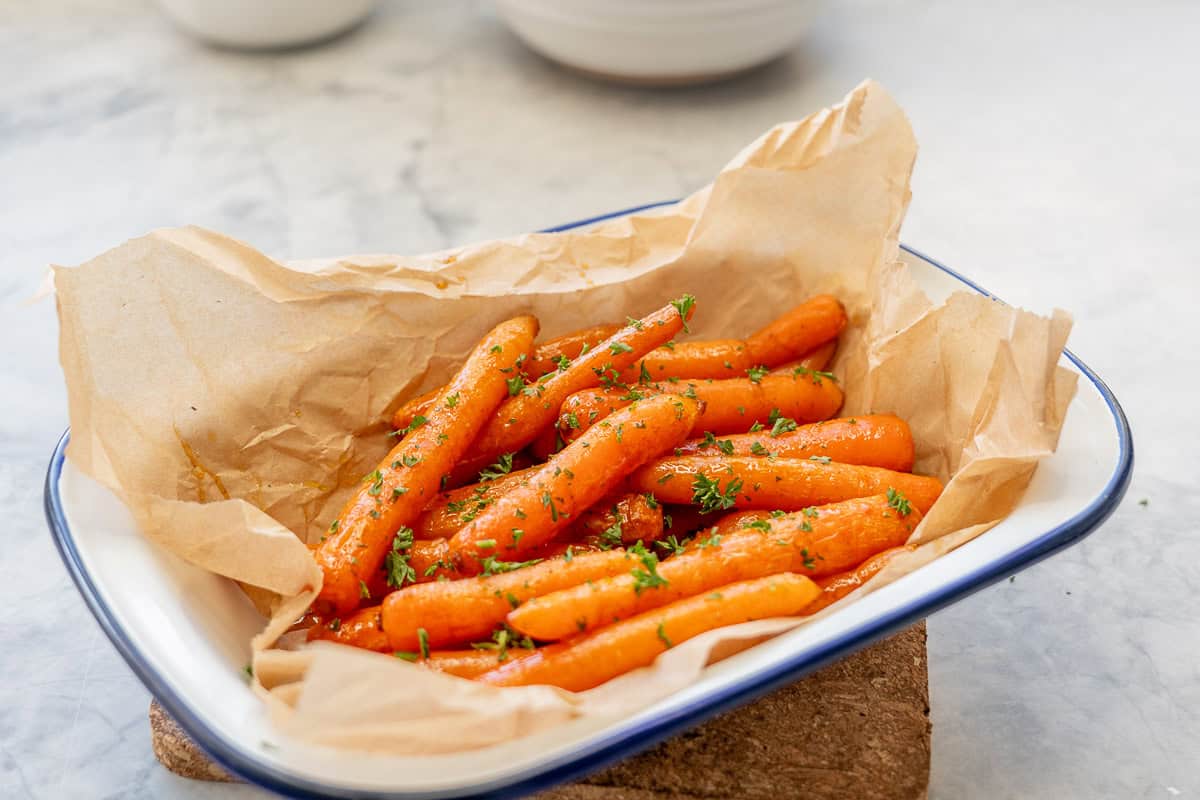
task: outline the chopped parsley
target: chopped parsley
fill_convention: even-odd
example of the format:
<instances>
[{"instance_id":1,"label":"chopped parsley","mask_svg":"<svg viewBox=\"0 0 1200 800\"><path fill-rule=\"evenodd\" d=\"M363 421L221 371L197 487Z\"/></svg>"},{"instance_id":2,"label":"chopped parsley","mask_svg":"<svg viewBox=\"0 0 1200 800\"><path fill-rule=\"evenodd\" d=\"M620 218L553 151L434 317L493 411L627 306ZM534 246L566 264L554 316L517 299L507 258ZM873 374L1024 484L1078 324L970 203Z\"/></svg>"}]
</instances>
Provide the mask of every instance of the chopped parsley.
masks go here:
<instances>
[{"instance_id":1,"label":"chopped parsley","mask_svg":"<svg viewBox=\"0 0 1200 800\"><path fill-rule=\"evenodd\" d=\"M657 627L657 636L660 641L662 641L666 649L672 648L673 644L671 640L667 635L665 631L664 625L661 621Z\"/></svg>"},{"instance_id":2,"label":"chopped parsley","mask_svg":"<svg viewBox=\"0 0 1200 800\"><path fill-rule=\"evenodd\" d=\"M506 453L499 456L497 461L479 473L479 481L484 482L491 481L504 475L511 473L513 465L513 453Z\"/></svg>"},{"instance_id":3,"label":"chopped parsley","mask_svg":"<svg viewBox=\"0 0 1200 800\"><path fill-rule=\"evenodd\" d=\"M482 571L480 574L484 577L509 572L539 563L543 560L539 558L520 562L508 562L497 559L495 555L485 557L481 561Z\"/></svg>"},{"instance_id":4,"label":"chopped parsley","mask_svg":"<svg viewBox=\"0 0 1200 800\"><path fill-rule=\"evenodd\" d=\"M612 342L608 348L611 354L615 355L632 352L633 348L628 344L621 342Z\"/></svg>"},{"instance_id":5,"label":"chopped parsley","mask_svg":"<svg viewBox=\"0 0 1200 800\"><path fill-rule=\"evenodd\" d=\"M506 383L509 396L515 396L521 393L526 386L526 382L523 376L519 374L506 380Z\"/></svg>"},{"instance_id":6,"label":"chopped parsley","mask_svg":"<svg viewBox=\"0 0 1200 800\"><path fill-rule=\"evenodd\" d=\"M359 590L360 598L365 599L370 599L371 595L370 591L367 585L364 580L359 579Z\"/></svg>"},{"instance_id":7,"label":"chopped parsley","mask_svg":"<svg viewBox=\"0 0 1200 800\"><path fill-rule=\"evenodd\" d=\"M414 533L411 527L401 527L392 540L391 549L385 556L384 565L388 585L394 588L400 588L406 583L415 583L417 578L415 570L409 562L408 550L412 547L414 540Z\"/></svg>"},{"instance_id":8,"label":"chopped parsley","mask_svg":"<svg viewBox=\"0 0 1200 800\"><path fill-rule=\"evenodd\" d=\"M772 529L771 523L766 520L753 520L743 522L741 526L742 528L755 529L764 532L770 532Z\"/></svg>"},{"instance_id":9,"label":"chopped parsley","mask_svg":"<svg viewBox=\"0 0 1200 800\"><path fill-rule=\"evenodd\" d=\"M417 633L420 653L422 659L428 659L430 656L430 650L428 633L425 628L422 627L417 629Z\"/></svg>"},{"instance_id":10,"label":"chopped parsley","mask_svg":"<svg viewBox=\"0 0 1200 800\"><path fill-rule=\"evenodd\" d=\"M657 555L649 551L639 542L627 551L636 556L643 566L632 569L631 574L634 580L634 592L639 595L644 590L668 585L668 581L659 574L657 569L659 561Z\"/></svg>"},{"instance_id":11,"label":"chopped parsley","mask_svg":"<svg viewBox=\"0 0 1200 800\"><path fill-rule=\"evenodd\" d=\"M769 369L762 365L753 367L747 369L747 375L751 382L757 384L761 382L761 379L769 373Z\"/></svg>"},{"instance_id":12,"label":"chopped parsley","mask_svg":"<svg viewBox=\"0 0 1200 800\"><path fill-rule=\"evenodd\" d=\"M750 451L752 455L759 456L769 456L773 454L759 441L755 441L751 446Z\"/></svg>"},{"instance_id":13,"label":"chopped parsley","mask_svg":"<svg viewBox=\"0 0 1200 800\"><path fill-rule=\"evenodd\" d=\"M733 478L727 482L725 490L721 490L719 479L711 479L702 474L697 474L693 481L693 502L700 506L701 513L708 513L731 508L735 505L737 492L742 488L743 482L741 478Z\"/></svg>"},{"instance_id":14,"label":"chopped parsley","mask_svg":"<svg viewBox=\"0 0 1200 800\"><path fill-rule=\"evenodd\" d=\"M696 301L695 297L690 294L685 294L678 299L671 301L671 305L676 308L682 318L683 324L682 328L686 332L690 332L687 322L690 315L694 308Z\"/></svg>"},{"instance_id":15,"label":"chopped parsley","mask_svg":"<svg viewBox=\"0 0 1200 800\"><path fill-rule=\"evenodd\" d=\"M675 535L671 535L663 539L661 539L654 542L654 546L669 551L668 555L674 555L683 552L686 548L686 541L680 541Z\"/></svg>"},{"instance_id":16,"label":"chopped parsley","mask_svg":"<svg viewBox=\"0 0 1200 800\"><path fill-rule=\"evenodd\" d=\"M895 509L901 517L908 516L912 511L911 504L903 494L893 488L889 487L886 494L888 505Z\"/></svg>"},{"instance_id":17,"label":"chopped parsley","mask_svg":"<svg viewBox=\"0 0 1200 800\"><path fill-rule=\"evenodd\" d=\"M446 397L445 404L446 407L451 409L455 408L458 404L460 396L457 392Z\"/></svg>"},{"instance_id":18,"label":"chopped parsley","mask_svg":"<svg viewBox=\"0 0 1200 800\"><path fill-rule=\"evenodd\" d=\"M416 414L407 426L399 432L399 435L403 436L416 430L427 423L428 419L424 415Z\"/></svg>"}]
</instances>

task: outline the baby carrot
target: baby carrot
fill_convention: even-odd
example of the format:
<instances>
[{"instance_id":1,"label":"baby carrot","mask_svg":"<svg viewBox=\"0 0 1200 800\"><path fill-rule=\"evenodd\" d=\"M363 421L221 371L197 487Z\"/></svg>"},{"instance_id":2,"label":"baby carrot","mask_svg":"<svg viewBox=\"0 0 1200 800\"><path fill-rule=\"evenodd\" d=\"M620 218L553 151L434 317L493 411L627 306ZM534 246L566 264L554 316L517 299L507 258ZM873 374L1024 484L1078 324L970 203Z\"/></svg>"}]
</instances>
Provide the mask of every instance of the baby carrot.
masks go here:
<instances>
[{"instance_id":1,"label":"baby carrot","mask_svg":"<svg viewBox=\"0 0 1200 800\"><path fill-rule=\"evenodd\" d=\"M844 597L865 583L873 577L896 556L903 552L910 551L913 546L902 546L888 549L872 556L854 569L825 577L816 581L822 590L822 595L802 612L806 616L814 614Z\"/></svg>"},{"instance_id":2,"label":"baby carrot","mask_svg":"<svg viewBox=\"0 0 1200 800\"><path fill-rule=\"evenodd\" d=\"M675 343L656 349L624 372L622 379L631 384L643 373L652 381L673 377L697 379L722 379L740 376L757 367L774 367L802 355L835 338L846 324L846 314L840 303L830 295L821 295L812 298L784 314L745 340L722 340Z\"/></svg>"},{"instance_id":3,"label":"baby carrot","mask_svg":"<svg viewBox=\"0 0 1200 800\"><path fill-rule=\"evenodd\" d=\"M573 691L583 691L637 668L649 665L664 651L709 630L742 622L797 614L820 594L818 587L807 577L790 573L725 585L713 592L681 600L561 643L541 648L526 658L503 665L480 676L477 680L499 686L546 684Z\"/></svg>"},{"instance_id":4,"label":"baby carrot","mask_svg":"<svg viewBox=\"0 0 1200 800\"><path fill-rule=\"evenodd\" d=\"M577 393L565 399L558 421L558 433L564 442L570 442L598 420L641 397L662 393L681 395L697 400L703 408L696 430L721 435L744 432L755 427L775 426L777 420L783 426L814 422L832 416L841 406L843 395L837 384L824 373L816 373L803 369L787 375L756 373L748 377L722 380L690 380L670 381L625 388L592 388Z\"/></svg>"},{"instance_id":5,"label":"baby carrot","mask_svg":"<svg viewBox=\"0 0 1200 800\"><path fill-rule=\"evenodd\" d=\"M690 295L685 295L640 320L633 320L604 341L572 361L565 369L550 374L529 385L518 376L513 377L508 386L510 396L495 412L473 446L469 457L454 473L456 481L472 474L502 454L514 452L528 445L553 422L563 401L572 393L605 382L612 383L622 370L651 349L674 336L692 315L695 301Z\"/></svg>"},{"instance_id":6,"label":"baby carrot","mask_svg":"<svg viewBox=\"0 0 1200 800\"><path fill-rule=\"evenodd\" d=\"M446 386L428 417L416 417L405 436L366 478L332 524L326 538L313 553L325 578L315 607L345 615L371 597L367 582L383 566L398 531L412 522L437 491L442 477L459 460L506 394L506 372L528 352L537 330L537 320L529 315L505 321L486 334L460 370Z\"/></svg>"},{"instance_id":7,"label":"baby carrot","mask_svg":"<svg viewBox=\"0 0 1200 800\"><path fill-rule=\"evenodd\" d=\"M621 326L613 324L601 324L562 335L536 346L531 357L525 366L525 374L535 379L565 367L563 359L571 362L585 352L594 348L619 331Z\"/></svg>"},{"instance_id":8,"label":"baby carrot","mask_svg":"<svg viewBox=\"0 0 1200 800\"><path fill-rule=\"evenodd\" d=\"M847 316L840 302L831 295L818 295L785 313L746 339L747 347L756 363L771 366L777 365L799 354L806 353L838 336L847 323Z\"/></svg>"},{"instance_id":9,"label":"baby carrot","mask_svg":"<svg viewBox=\"0 0 1200 800\"><path fill-rule=\"evenodd\" d=\"M487 637L512 609L533 597L628 570L631 562L623 550L611 550L602 552L581 553L568 560L564 557L513 569L513 564L506 562L501 568L510 570L485 576L407 586L388 595L382 603L382 625L392 650L408 651L420 649L421 631L425 630L426 646L439 647Z\"/></svg>"},{"instance_id":10,"label":"baby carrot","mask_svg":"<svg viewBox=\"0 0 1200 800\"><path fill-rule=\"evenodd\" d=\"M564 358L568 360L578 357L584 349L593 347L617 331L620 326L605 324L576 331L535 346L528 360L524 363L522 372L527 376L535 379L558 369L562 366ZM407 427L416 415L426 415L443 387L438 387L408 401L395 412L392 423L393 427L400 429Z\"/></svg>"},{"instance_id":11,"label":"baby carrot","mask_svg":"<svg viewBox=\"0 0 1200 800\"><path fill-rule=\"evenodd\" d=\"M444 538L451 536L477 516L500 496L530 478L537 471L537 467L506 472L502 470L511 469L513 461L512 456L503 456L493 466L490 479L461 487L439 494L435 500L429 504L413 524L414 536L418 540Z\"/></svg>"},{"instance_id":12,"label":"baby carrot","mask_svg":"<svg viewBox=\"0 0 1200 800\"><path fill-rule=\"evenodd\" d=\"M538 640L556 640L710 590L725 583L792 571L815 578L845 570L876 552L905 543L922 516L897 499L879 495L767 518L751 519L738 515L741 527L714 526L718 531L699 531L695 541L682 552L659 563L654 556L643 553L639 556L641 563L634 571L547 594L511 611L507 621L515 629Z\"/></svg>"},{"instance_id":13,"label":"baby carrot","mask_svg":"<svg viewBox=\"0 0 1200 800\"><path fill-rule=\"evenodd\" d=\"M691 431L699 409L695 403L680 397L662 396L642 401L620 411L587 432L531 475L528 484L517 485L449 539L450 555L460 569L468 574L480 571L485 561L517 557L551 540L577 518L579 514L616 488L630 471L678 445Z\"/></svg>"},{"instance_id":14,"label":"baby carrot","mask_svg":"<svg viewBox=\"0 0 1200 800\"><path fill-rule=\"evenodd\" d=\"M720 438L711 436L686 442L676 451L676 455L727 455L793 458L828 458L835 462L880 467L902 472L911 471L914 458L914 445L911 431L904 421L891 414L832 419L807 425L773 436L765 429L759 432L732 435ZM702 415L698 424L703 427L705 419Z\"/></svg>"},{"instance_id":15,"label":"baby carrot","mask_svg":"<svg viewBox=\"0 0 1200 800\"><path fill-rule=\"evenodd\" d=\"M335 642L373 651L385 652L391 649L382 628L380 606L376 606L360 609L344 619L333 618L308 628L307 641L323 640Z\"/></svg>"},{"instance_id":16,"label":"baby carrot","mask_svg":"<svg viewBox=\"0 0 1200 800\"><path fill-rule=\"evenodd\" d=\"M708 512L732 509L775 509L792 510L881 493L890 487L903 493L915 508L926 514L940 493L943 485L936 478L909 474L875 467L843 464L814 459L768 458L723 455L666 457L639 468L630 477L627 485L632 491L653 492L661 501L669 503L695 503Z\"/></svg>"}]
</instances>

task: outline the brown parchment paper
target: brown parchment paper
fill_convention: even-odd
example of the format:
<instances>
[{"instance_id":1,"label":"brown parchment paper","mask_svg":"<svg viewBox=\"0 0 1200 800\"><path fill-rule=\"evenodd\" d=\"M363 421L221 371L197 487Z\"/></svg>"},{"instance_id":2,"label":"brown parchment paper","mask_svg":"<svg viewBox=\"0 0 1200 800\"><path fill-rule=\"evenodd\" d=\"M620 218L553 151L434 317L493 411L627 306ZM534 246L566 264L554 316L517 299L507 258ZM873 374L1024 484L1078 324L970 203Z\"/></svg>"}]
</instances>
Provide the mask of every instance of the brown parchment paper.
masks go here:
<instances>
[{"instance_id":1,"label":"brown parchment paper","mask_svg":"<svg viewBox=\"0 0 1200 800\"><path fill-rule=\"evenodd\" d=\"M852 318L834 367L847 389L846 414L893 411L911 422L918 442L918 469L948 481L945 493L913 536L920 546L824 615L986 531L1014 507L1040 458L1052 453L1075 383L1057 364L1071 324L1064 313L1044 318L964 292L936 306L923 295L898 257L898 231L907 206L916 142L902 111L878 84L867 81L834 107L772 129L736 156L708 186L675 206L560 234L531 234L420 257L368 256L283 264L221 234L196 228L155 231L74 268L54 269L72 432L70 460L119 494L149 538L203 569L238 580L270 621L254 642L256 686L280 726L295 737L336 746L408 753L443 752L488 746L587 714L624 715L689 684L710 659L799 624L799 620L768 620L711 632L665 652L656 664L579 695L544 687L497 689L434 673L390 657L323 643L298 650L271 647L311 601L322 579L304 544L326 527L359 479L388 450L385 421L402 400L442 381L488 327L516 313L535 313L547 338L586 324L640 315L687 291L698 297L695 337L745 335L814 292L833 292L845 302Z\"/></svg>"}]
</instances>

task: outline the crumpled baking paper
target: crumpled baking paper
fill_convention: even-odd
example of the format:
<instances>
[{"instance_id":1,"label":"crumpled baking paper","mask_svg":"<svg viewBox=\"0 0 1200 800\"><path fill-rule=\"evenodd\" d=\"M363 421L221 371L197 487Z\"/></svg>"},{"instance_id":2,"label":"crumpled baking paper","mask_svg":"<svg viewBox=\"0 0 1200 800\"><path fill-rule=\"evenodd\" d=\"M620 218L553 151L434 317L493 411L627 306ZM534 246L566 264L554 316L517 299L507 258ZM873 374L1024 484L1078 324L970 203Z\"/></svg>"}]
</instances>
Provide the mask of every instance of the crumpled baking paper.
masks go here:
<instances>
[{"instance_id":1,"label":"crumpled baking paper","mask_svg":"<svg viewBox=\"0 0 1200 800\"><path fill-rule=\"evenodd\" d=\"M1075 381L1057 365L1071 322L1061 311L1048 319L963 292L936 306L923 295L898 257L898 232L907 206L916 142L901 109L877 83L867 81L830 109L772 128L731 160L710 185L672 206L560 234L530 234L418 257L376 255L284 264L217 233L193 227L154 231L79 266L54 270L72 433L68 456L79 468L113 489L131 509L146 536L195 565L238 581L270 621L254 642L256 685L280 727L295 737L334 746L405 753L444 752L487 746L589 714L626 715L692 682L714 652L727 653L803 622L773 619L714 631L668 650L655 664L578 695L544 687L498 689L427 671L389 656L323 643L296 651L271 647L313 599L322 578L304 543L319 537L360 479L388 449L386 420L404 399L442 382L489 326L519 313L536 313L548 338L588 324L640 315L687 291L699 298L694 337L730 337L749 333L814 292L835 293L852 317L834 367L847 391L846 413L894 412L911 422L918 444L917 469L949 481L944 494L914 535L915 551L895 560L865 587L821 614L828 614L987 530L1014 507L1040 459L1053 452Z\"/></svg>"}]
</instances>

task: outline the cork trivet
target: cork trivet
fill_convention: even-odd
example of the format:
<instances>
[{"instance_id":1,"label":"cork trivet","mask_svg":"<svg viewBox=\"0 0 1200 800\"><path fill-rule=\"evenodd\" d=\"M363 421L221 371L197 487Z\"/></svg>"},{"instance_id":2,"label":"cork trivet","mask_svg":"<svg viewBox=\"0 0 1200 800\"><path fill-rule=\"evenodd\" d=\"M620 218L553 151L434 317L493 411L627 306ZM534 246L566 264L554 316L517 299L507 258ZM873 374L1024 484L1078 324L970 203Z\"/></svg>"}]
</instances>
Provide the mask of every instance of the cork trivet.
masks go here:
<instances>
[{"instance_id":1,"label":"cork trivet","mask_svg":"<svg viewBox=\"0 0 1200 800\"><path fill-rule=\"evenodd\" d=\"M537 800L711 800L736 797L745 800L856 798L864 800L914 800L925 797L930 763L930 727L924 626L923 622L811 676L681 734L643 753L571 784L537 794ZM167 768L181 776L205 780L234 780L207 758L156 702L151 702L150 717L154 754Z\"/></svg>"}]
</instances>

